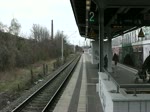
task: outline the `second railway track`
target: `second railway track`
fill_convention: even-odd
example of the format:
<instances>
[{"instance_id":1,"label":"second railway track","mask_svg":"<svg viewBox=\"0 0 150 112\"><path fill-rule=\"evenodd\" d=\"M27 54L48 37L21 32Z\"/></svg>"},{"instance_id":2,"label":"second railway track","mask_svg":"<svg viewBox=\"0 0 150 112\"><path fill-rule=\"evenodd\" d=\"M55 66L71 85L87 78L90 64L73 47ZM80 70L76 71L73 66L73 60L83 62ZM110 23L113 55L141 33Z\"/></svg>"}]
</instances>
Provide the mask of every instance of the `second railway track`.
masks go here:
<instances>
[{"instance_id":1,"label":"second railway track","mask_svg":"<svg viewBox=\"0 0 150 112\"><path fill-rule=\"evenodd\" d=\"M46 112L50 111L50 107L52 104L52 103L56 96L63 87L66 81L71 73L75 67L77 63L80 58L80 56L78 56L78 57L72 60L67 64L62 67L62 69L61 69L49 80L41 87L36 91L32 94L25 100L19 105L14 109L13 108L12 112Z\"/></svg>"}]
</instances>

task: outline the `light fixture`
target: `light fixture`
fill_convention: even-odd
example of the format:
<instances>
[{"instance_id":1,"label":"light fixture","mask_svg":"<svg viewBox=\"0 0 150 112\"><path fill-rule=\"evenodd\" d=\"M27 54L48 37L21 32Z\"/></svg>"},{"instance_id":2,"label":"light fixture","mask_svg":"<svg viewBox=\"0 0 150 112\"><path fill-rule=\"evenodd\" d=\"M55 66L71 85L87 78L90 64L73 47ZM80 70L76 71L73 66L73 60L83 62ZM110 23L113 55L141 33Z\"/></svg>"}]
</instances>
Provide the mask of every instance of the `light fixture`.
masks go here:
<instances>
[{"instance_id":1,"label":"light fixture","mask_svg":"<svg viewBox=\"0 0 150 112\"><path fill-rule=\"evenodd\" d=\"M90 10L90 6L86 6L86 10L89 11Z\"/></svg>"},{"instance_id":2,"label":"light fixture","mask_svg":"<svg viewBox=\"0 0 150 112\"><path fill-rule=\"evenodd\" d=\"M108 39L103 39L103 41L108 41Z\"/></svg>"},{"instance_id":3,"label":"light fixture","mask_svg":"<svg viewBox=\"0 0 150 112\"><path fill-rule=\"evenodd\" d=\"M86 0L86 10L89 11L90 10L91 0Z\"/></svg>"},{"instance_id":4,"label":"light fixture","mask_svg":"<svg viewBox=\"0 0 150 112\"><path fill-rule=\"evenodd\" d=\"M86 5L90 5L91 3L91 1L90 0L86 0Z\"/></svg>"}]
</instances>

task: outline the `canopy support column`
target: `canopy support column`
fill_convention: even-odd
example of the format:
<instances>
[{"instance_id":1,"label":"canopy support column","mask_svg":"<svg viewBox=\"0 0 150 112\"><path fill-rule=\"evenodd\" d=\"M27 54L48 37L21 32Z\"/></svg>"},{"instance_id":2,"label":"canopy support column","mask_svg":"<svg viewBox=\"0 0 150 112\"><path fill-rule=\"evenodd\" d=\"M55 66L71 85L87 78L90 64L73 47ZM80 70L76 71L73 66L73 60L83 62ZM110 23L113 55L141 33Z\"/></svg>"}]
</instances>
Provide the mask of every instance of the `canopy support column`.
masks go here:
<instances>
[{"instance_id":1,"label":"canopy support column","mask_svg":"<svg viewBox=\"0 0 150 112\"><path fill-rule=\"evenodd\" d=\"M108 31L108 72L112 72L112 41L111 28L109 26Z\"/></svg>"},{"instance_id":2,"label":"canopy support column","mask_svg":"<svg viewBox=\"0 0 150 112\"><path fill-rule=\"evenodd\" d=\"M103 53L103 46L104 32L104 8L99 8L99 72L102 72L103 70L103 64L104 66L103 62L104 58Z\"/></svg>"}]
</instances>

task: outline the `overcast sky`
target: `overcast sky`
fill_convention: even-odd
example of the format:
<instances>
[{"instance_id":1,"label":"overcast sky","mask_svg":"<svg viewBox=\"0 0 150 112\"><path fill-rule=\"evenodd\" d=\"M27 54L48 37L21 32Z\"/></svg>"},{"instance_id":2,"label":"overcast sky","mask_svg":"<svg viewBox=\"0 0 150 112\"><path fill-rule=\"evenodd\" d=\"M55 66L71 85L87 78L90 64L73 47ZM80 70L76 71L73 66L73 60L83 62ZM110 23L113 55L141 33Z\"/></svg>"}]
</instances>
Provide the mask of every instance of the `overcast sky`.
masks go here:
<instances>
[{"instance_id":1,"label":"overcast sky","mask_svg":"<svg viewBox=\"0 0 150 112\"><path fill-rule=\"evenodd\" d=\"M73 43L83 45L85 39L82 37L80 37L77 26L75 20L74 16L70 2L70 0L0 0L0 22L9 26L12 19L12 18L16 18L21 25L21 33L28 35L29 35L33 24L39 24L46 27L51 31L51 20L53 20L54 28L54 35L58 30L64 32L64 34L68 35L69 39L70 42Z\"/></svg>"}]
</instances>

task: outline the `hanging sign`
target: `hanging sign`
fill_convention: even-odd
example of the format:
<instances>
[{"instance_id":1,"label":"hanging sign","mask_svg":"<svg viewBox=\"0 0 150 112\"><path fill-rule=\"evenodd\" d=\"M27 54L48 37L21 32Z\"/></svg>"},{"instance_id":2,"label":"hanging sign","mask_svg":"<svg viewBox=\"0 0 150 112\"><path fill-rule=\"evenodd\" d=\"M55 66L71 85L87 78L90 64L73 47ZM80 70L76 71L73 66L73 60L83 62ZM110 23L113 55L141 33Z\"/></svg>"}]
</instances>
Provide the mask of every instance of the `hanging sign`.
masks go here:
<instances>
[{"instance_id":1,"label":"hanging sign","mask_svg":"<svg viewBox=\"0 0 150 112\"><path fill-rule=\"evenodd\" d=\"M138 36L139 37L145 37L144 33L143 32L142 28L141 28L139 33Z\"/></svg>"}]
</instances>

